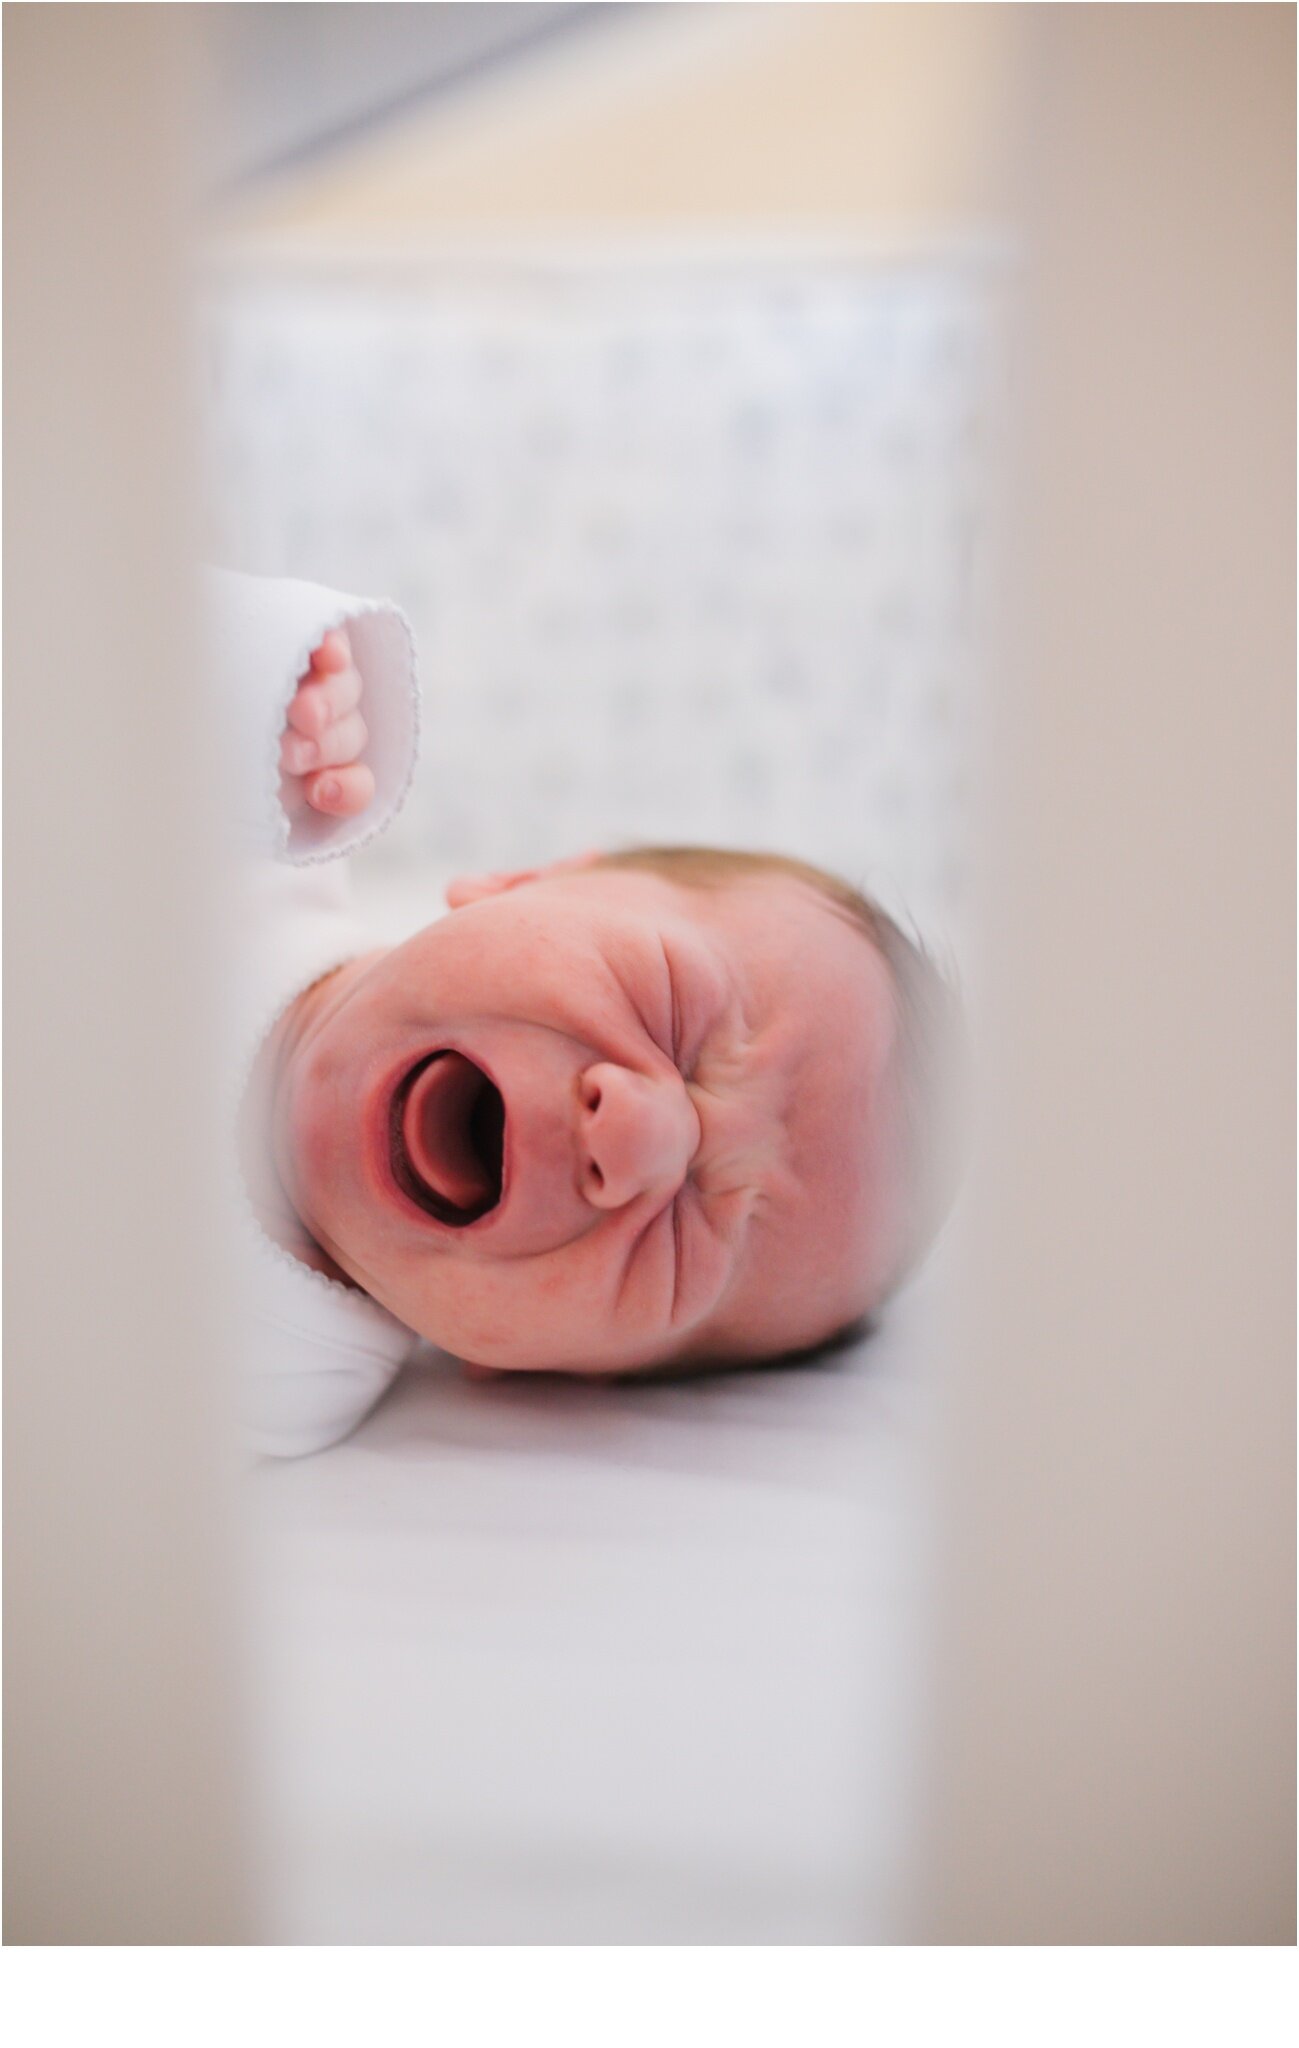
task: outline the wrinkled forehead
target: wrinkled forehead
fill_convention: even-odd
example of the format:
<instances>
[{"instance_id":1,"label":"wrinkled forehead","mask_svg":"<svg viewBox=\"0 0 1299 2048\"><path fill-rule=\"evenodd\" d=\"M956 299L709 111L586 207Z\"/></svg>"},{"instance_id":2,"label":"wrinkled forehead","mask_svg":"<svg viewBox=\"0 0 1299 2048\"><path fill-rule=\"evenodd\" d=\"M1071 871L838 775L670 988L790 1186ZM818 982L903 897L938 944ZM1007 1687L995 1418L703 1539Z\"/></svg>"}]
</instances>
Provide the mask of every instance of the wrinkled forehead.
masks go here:
<instances>
[{"instance_id":1,"label":"wrinkled forehead","mask_svg":"<svg viewBox=\"0 0 1299 2048\"><path fill-rule=\"evenodd\" d=\"M608 869L566 878L566 888L587 888L629 912L669 919L679 927L689 927L729 971L751 1028L778 1041L794 1062L826 1058L835 1071L839 1093L852 1081L871 1088L891 1051L895 1028L892 980L889 971L868 933L828 898L801 879L773 870L700 885L632 869Z\"/></svg>"},{"instance_id":2,"label":"wrinkled forehead","mask_svg":"<svg viewBox=\"0 0 1299 2048\"><path fill-rule=\"evenodd\" d=\"M892 982L888 967L867 932L827 897L797 878L777 872L730 881L714 889L671 884L673 908L711 935L729 961L763 1031L784 1031L809 1058L814 1051L832 1060L843 1086L852 1075L868 1086L891 1051L894 1032Z\"/></svg>"}]
</instances>

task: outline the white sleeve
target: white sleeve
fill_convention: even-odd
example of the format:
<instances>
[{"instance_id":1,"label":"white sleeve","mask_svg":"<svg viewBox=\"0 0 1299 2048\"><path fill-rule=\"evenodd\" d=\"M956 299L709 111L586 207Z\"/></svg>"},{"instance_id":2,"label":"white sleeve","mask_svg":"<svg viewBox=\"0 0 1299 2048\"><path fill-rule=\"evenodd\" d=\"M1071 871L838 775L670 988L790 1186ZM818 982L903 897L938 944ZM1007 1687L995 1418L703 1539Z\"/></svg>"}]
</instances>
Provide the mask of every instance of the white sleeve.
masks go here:
<instances>
[{"instance_id":1,"label":"white sleeve","mask_svg":"<svg viewBox=\"0 0 1299 2048\"><path fill-rule=\"evenodd\" d=\"M242 1430L250 1449L262 1456L296 1459L329 1448L350 1434L387 1391L406 1360L419 1348L419 1338L370 1298L298 1265L289 1255L263 1243L256 1247L255 1298L249 1301L241 1338L239 1397Z\"/></svg>"},{"instance_id":2,"label":"white sleeve","mask_svg":"<svg viewBox=\"0 0 1299 2048\"><path fill-rule=\"evenodd\" d=\"M205 571L204 588L209 670L218 705L227 776L235 792L236 824L245 840L260 850L298 865L348 854L383 831L401 807L413 776L419 736L419 697L413 640L405 614L389 602L354 597L303 581L259 578L216 569ZM370 735L364 757L376 780L376 796L361 816L341 821L307 809L291 822L280 803L278 754L288 708L313 652L328 631L344 626L365 688L361 708Z\"/></svg>"}]
</instances>

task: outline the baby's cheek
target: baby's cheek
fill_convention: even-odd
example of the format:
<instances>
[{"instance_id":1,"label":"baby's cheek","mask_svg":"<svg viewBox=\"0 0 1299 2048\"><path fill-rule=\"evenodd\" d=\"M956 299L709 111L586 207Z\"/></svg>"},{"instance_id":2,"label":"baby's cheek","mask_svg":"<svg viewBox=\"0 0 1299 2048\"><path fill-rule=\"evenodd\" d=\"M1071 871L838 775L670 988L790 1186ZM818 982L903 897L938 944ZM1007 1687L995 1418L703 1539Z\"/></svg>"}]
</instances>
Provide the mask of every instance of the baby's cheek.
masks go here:
<instances>
[{"instance_id":1,"label":"baby's cheek","mask_svg":"<svg viewBox=\"0 0 1299 2048\"><path fill-rule=\"evenodd\" d=\"M407 1307L406 1318L423 1334L452 1353L483 1363L506 1363L528 1333L530 1318L516 1279L506 1283L503 1274L494 1276L492 1269L450 1254L432 1262L432 1269L420 1275L416 1299Z\"/></svg>"},{"instance_id":2,"label":"baby's cheek","mask_svg":"<svg viewBox=\"0 0 1299 2048\"><path fill-rule=\"evenodd\" d=\"M484 1363L519 1369L574 1366L602 1353L601 1332L605 1319L603 1293L575 1261L564 1262L562 1256L489 1265L464 1262L444 1274L430 1316L439 1322L435 1341L457 1354Z\"/></svg>"}]
</instances>

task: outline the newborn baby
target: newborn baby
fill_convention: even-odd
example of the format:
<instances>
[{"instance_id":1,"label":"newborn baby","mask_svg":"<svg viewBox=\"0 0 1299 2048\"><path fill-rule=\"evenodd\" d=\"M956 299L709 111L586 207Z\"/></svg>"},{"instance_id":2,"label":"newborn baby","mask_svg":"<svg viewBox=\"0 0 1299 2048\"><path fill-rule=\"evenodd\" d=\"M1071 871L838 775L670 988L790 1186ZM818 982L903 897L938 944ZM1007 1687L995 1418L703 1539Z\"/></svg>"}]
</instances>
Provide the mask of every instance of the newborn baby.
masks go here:
<instances>
[{"instance_id":1,"label":"newborn baby","mask_svg":"<svg viewBox=\"0 0 1299 2048\"><path fill-rule=\"evenodd\" d=\"M347 1432L395 1373L414 1332L480 1368L608 1375L774 1357L819 1345L877 1306L926 1245L944 1200L927 1103L948 1003L937 974L885 914L819 870L778 858L679 849L582 856L537 870L460 878L447 891L447 912L399 946L351 949L295 988L259 1037L243 1091L240 1127L243 1179L259 1233L311 1293L313 1366L260 1367L262 1449L311 1450ZM280 852L301 867L349 846L384 803L374 764L393 759L375 728L393 717L392 656L375 637L375 611L304 585L262 587L265 630L278 593L307 593L329 627L278 677ZM325 1302L383 1320L330 1335L320 1324ZM367 1352L367 1368L348 1377L347 1350Z\"/></svg>"}]
</instances>

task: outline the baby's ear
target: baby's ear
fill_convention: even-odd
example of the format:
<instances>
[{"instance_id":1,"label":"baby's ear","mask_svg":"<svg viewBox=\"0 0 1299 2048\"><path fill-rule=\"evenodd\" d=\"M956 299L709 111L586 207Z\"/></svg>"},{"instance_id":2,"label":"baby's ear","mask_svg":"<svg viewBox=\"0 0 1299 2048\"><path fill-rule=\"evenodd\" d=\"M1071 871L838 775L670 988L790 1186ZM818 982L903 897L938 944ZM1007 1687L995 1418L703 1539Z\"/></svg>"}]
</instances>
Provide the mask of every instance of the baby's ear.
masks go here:
<instances>
[{"instance_id":1,"label":"baby's ear","mask_svg":"<svg viewBox=\"0 0 1299 2048\"><path fill-rule=\"evenodd\" d=\"M447 886L446 898L449 909L460 908L506 892L526 884L590 866L602 857L597 849L537 867L472 876L454 877Z\"/></svg>"},{"instance_id":2,"label":"baby's ear","mask_svg":"<svg viewBox=\"0 0 1299 2048\"><path fill-rule=\"evenodd\" d=\"M446 900L449 908L460 908L504 892L532 879L536 871L514 871L454 877L446 888Z\"/></svg>"}]
</instances>

